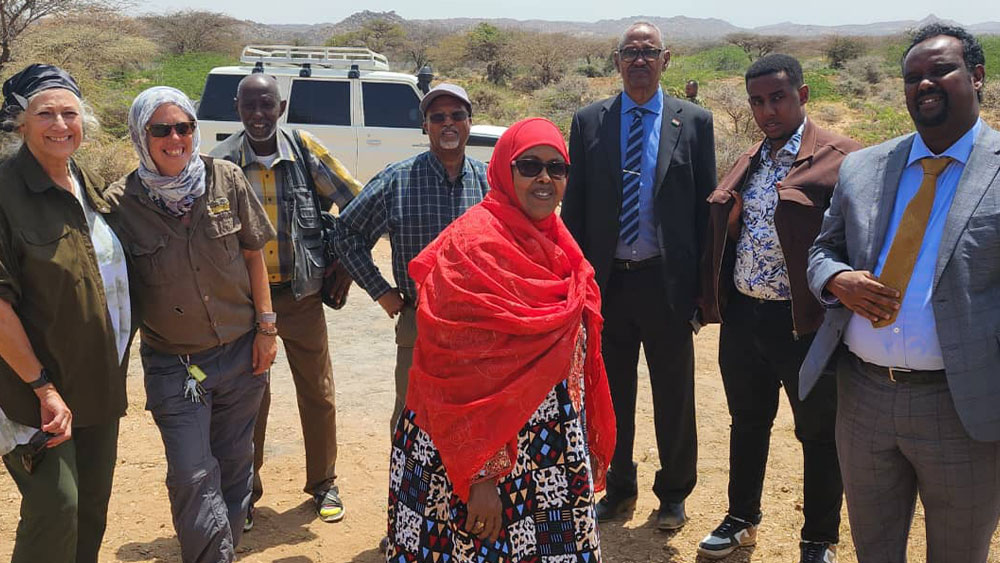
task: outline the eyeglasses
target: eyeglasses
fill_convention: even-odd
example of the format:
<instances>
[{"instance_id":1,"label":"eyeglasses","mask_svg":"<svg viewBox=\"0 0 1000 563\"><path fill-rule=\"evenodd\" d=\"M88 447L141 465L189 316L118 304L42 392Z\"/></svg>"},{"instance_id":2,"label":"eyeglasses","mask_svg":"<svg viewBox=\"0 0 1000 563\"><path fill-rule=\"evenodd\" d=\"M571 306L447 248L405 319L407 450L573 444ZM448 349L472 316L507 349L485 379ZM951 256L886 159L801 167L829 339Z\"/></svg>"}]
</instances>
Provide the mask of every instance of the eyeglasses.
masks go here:
<instances>
[{"instance_id":1,"label":"eyeglasses","mask_svg":"<svg viewBox=\"0 0 1000 563\"><path fill-rule=\"evenodd\" d=\"M539 160L531 159L519 159L512 162L520 175L526 178L535 178L545 169L547 173L551 178L562 179L568 175L570 165L565 162L553 160L546 163Z\"/></svg>"},{"instance_id":2,"label":"eyeglasses","mask_svg":"<svg viewBox=\"0 0 1000 563\"><path fill-rule=\"evenodd\" d=\"M644 60L651 62L656 60L664 50L660 48L646 47L641 49L632 47L630 47L619 50L619 55L622 60L626 62L633 62L641 55Z\"/></svg>"},{"instance_id":3,"label":"eyeglasses","mask_svg":"<svg viewBox=\"0 0 1000 563\"><path fill-rule=\"evenodd\" d=\"M49 440L53 435L50 433L39 430L33 434L28 443L24 447L25 451L20 456L21 462L27 474L31 475L44 458L47 449L46 446Z\"/></svg>"},{"instance_id":4,"label":"eyeglasses","mask_svg":"<svg viewBox=\"0 0 1000 563\"><path fill-rule=\"evenodd\" d=\"M172 124L164 123L154 123L148 124L145 128L152 137L159 138L166 137L170 135L171 130L175 131L180 136L187 136L193 134L197 125L195 121L189 121L185 122L180 122Z\"/></svg>"},{"instance_id":5,"label":"eyeglasses","mask_svg":"<svg viewBox=\"0 0 1000 563\"><path fill-rule=\"evenodd\" d=\"M467 120L469 117L469 113L465 110L459 110L449 113L440 112L427 115L427 120L431 122L431 123L440 124L445 122L449 115L454 122L461 122Z\"/></svg>"}]
</instances>

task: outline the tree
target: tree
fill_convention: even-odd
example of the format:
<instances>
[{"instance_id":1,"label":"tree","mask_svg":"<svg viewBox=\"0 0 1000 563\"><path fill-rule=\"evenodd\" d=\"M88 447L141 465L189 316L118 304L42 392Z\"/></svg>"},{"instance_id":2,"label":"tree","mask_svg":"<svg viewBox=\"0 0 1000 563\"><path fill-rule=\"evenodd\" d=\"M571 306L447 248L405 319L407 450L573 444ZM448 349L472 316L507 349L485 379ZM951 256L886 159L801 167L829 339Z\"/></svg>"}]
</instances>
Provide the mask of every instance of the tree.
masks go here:
<instances>
[{"instance_id":1,"label":"tree","mask_svg":"<svg viewBox=\"0 0 1000 563\"><path fill-rule=\"evenodd\" d=\"M568 35L556 33L546 33L524 32L515 35L512 42L516 60L520 61L527 66L531 80L541 87L547 86L560 80L568 67L574 50L574 41Z\"/></svg>"},{"instance_id":2,"label":"tree","mask_svg":"<svg viewBox=\"0 0 1000 563\"><path fill-rule=\"evenodd\" d=\"M103 7L111 9L124 8L127 4L122 0L0 0L0 71L11 60L15 45L24 32L34 23L44 18L71 14L91 8Z\"/></svg>"},{"instance_id":3,"label":"tree","mask_svg":"<svg viewBox=\"0 0 1000 563\"><path fill-rule=\"evenodd\" d=\"M243 41L239 21L222 13L196 10L183 10L160 15L143 17L148 27L148 35L155 39L159 45L174 54L182 54L200 52L217 52L234 53L238 51Z\"/></svg>"},{"instance_id":4,"label":"tree","mask_svg":"<svg viewBox=\"0 0 1000 563\"><path fill-rule=\"evenodd\" d=\"M355 46L364 47L387 56L399 54L399 50L404 44L406 36L406 31L399 23L395 23L383 18L377 18L365 22L360 29L354 31L335 34L325 43L329 46Z\"/></svg>"},{"instance_id":5,"label":"tree","mask_svg":"<svg viewBox=\"0 0 1000 563\"><path fill-rule=\"evenodd\" d=\"M467 33L466 58L486 64L486 79L490 82L496 84L502 84L512 75L513 67L512 56L509 33L502 30L484 21Z\"/></svg>"},{"instance_id":6,"label":"tree","mask_svg":"<svg viewBox=\"0 0 1000 563\"><path fill-rule=\"evenodd\" d=\"M431 62L431 56L432 48L446 35L443 31L433 28L425 26L421 26L408 30L404 41L399 50L405 57L408 63L412 63L414 72L418 72L423 66Z\"/></svg>"},{"instance_id":7,"label":"tree","mask_svg":"<svg viewBox=\"0 0 1000 563\"><path fill-rule=\"evenodd\" d=\"M765 56L781 47L787 42L787 38L783 36L777 36L761 35L741 32L727 35L724 39L729 43L740 47L747 55L751 62L758 58Z\"/></svg>"},{"instance_id":8,"label":"tree","mask_svg":"<svg viewBox=\"0 0 1000 563\"><path fill-rule=\"evenodd\" d=\"M836 69L842 69L848 61L858 58L866 52L865 44L859 39L851 37L838 36L833 38L825 51L825 53L830 63L830 67Z\"/></svg>"}]
</instances>

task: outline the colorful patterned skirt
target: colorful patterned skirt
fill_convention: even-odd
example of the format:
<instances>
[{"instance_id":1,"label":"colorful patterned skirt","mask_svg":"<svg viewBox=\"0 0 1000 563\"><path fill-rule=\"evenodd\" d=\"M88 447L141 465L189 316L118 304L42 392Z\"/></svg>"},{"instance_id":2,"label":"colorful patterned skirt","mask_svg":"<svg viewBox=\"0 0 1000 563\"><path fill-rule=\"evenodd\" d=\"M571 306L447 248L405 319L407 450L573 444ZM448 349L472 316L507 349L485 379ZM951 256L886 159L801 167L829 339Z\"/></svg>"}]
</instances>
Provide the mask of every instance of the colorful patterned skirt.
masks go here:
<instances>
[{"instance_id":1,"label":"colorful patterned skirt","mask_svg":"<svg viewBox=\"0 0 1000 563\"><path fill-rule=\"evenodd\" d=\"M518 434L518 450L512 471L497 482L503 509L503 524L498 541L481 540L464 530L468 506L453 494L451 484L436 448L429 436L414 423L414 412L405 409L394 433L390 471L387 563L422 562L555 563L600 562L600 546L594 506L594 493L582 409L574 406L582 403L582 396L574 399L565 380L555 386Z\"/></svg>"}]
</instances>

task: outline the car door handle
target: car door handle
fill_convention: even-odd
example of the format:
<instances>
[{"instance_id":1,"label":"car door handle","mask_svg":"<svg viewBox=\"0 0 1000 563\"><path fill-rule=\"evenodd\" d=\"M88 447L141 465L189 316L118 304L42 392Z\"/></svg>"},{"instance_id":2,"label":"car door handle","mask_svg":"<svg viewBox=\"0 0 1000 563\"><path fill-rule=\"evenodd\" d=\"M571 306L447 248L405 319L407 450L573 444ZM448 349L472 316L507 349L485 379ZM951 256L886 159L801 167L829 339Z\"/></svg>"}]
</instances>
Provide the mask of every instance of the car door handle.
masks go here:
<instances>
[{"instance_id":1,"label":"car door handle","mask_svg":"<svg viewBox=\"0 0 1000 563\"><path fill-rule=\"evenodd\" d=\"M381 145L382 143L383 142L379 139L369 139L366 141L368 145Z\"/></svg>"}]
</instances>

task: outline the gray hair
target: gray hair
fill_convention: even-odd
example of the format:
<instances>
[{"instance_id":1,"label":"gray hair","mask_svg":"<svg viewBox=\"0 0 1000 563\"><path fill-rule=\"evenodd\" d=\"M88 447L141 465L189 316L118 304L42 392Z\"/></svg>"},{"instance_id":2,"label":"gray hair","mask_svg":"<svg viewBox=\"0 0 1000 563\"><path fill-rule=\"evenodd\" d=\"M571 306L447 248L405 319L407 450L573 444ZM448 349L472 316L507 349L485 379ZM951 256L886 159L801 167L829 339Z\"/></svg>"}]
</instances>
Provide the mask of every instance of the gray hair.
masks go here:
<instances>
[{"instance_id":1,"label":"gray hair","mask_svg":"<svg viewBox=\"0 0 1000 563\"><path fill-rule=\"evenodd\" d=\"M647 21L636 21L623 31L618 41L617 50L621 50L625 45L629 32L638 27L648 27L654 30L660 38L660 43L659 47L663 48L664 46L662 33L659 27L654 23Z\"/></svg>"},{"instance_id":2,"label":"gray hair","mask_svg":"<svg viewBox=\"0 0 1000 563\"><path fill-rule=\"evenodd\" d=\"M23 138L20 133L21 126L25 123L27 110L26 109L17 113L13 119L13 132L0 134L0 160L5 160L15 155L20 149L23 144ZM88 141L94 139L100 130L100 123L93 108L89 103L72 92L67 90L77 100L80 110L80 115L82 120L83 140ZM33 99L48 90L43 90L29 97L27 101L29 107Z\"/></svg>"}]
</instances>

